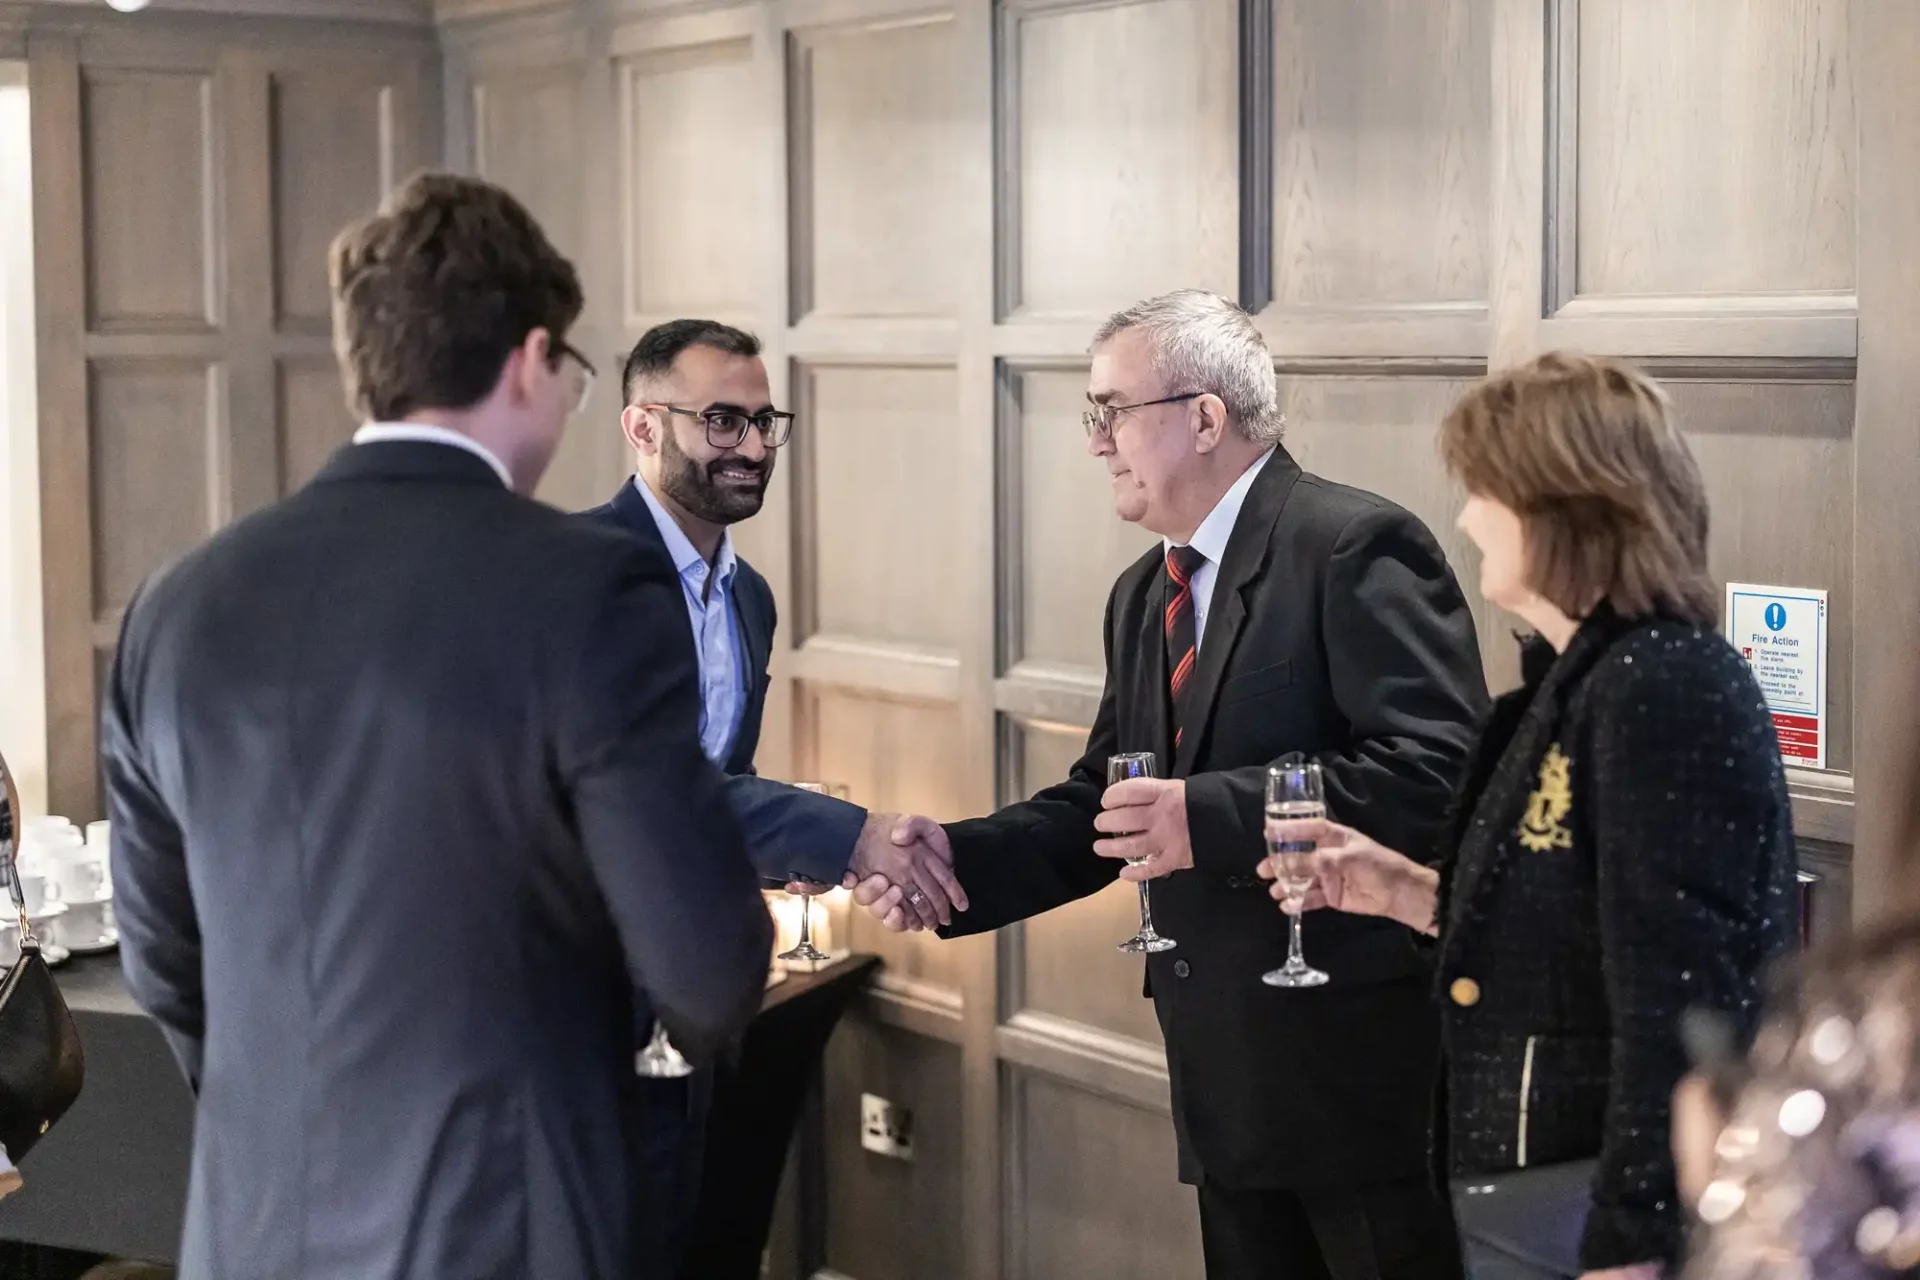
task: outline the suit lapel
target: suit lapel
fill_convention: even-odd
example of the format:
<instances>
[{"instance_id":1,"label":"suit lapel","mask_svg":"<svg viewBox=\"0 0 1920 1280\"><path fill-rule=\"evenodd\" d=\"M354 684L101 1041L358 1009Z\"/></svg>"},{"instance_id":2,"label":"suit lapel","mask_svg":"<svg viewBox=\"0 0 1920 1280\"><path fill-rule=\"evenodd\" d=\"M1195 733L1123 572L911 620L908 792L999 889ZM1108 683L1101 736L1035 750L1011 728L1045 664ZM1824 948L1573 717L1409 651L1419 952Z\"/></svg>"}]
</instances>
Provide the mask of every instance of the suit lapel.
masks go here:
<instances>
[{"instance_id":1,"label":"suit lapel","mask_svg":"<svg viewBox=\"0 0 1920 1280\"><path fill-rule=\"evenodd\" d=\"M1186 727L1176 756L1173 777L1187 777L1196 761L1240 631L1248 615L1247 595L1258 582L1268 559L1273 529L1301 470L1285 449L1279 445L1251 486L1237 518L1213 585L1205 633L1200 643Z\"/></svg>"},{"instance_id":2,"label":"suit lapel","mask_svg":"<svg viewBox=\"0 0 1920 1280\"><path fill-rule=\"evenodd\" d=\"M1148 719L1153 731L1152 746L1163 769L1171 769L1173 738L1164 621L1168 596L1169 578L1163 564L1150 576L1138 639L1143 660L1139 667L1144 687L1141 692L1144 705L1150 708Z\"/></svg>"},{"instance_id":3,"label":"suit lapel","mask_svg":"<svg viewBox=\"0 0 1920 1280\"><path fill-rule=\"evenodd\" d=\"M757 694L761 674L766 671L770 657L771 628L761 604L759 593L750 586L739 566L745 562L737 562L732 595L746 662L746 697L751 701Z\"/></svg>"}]
</instances>

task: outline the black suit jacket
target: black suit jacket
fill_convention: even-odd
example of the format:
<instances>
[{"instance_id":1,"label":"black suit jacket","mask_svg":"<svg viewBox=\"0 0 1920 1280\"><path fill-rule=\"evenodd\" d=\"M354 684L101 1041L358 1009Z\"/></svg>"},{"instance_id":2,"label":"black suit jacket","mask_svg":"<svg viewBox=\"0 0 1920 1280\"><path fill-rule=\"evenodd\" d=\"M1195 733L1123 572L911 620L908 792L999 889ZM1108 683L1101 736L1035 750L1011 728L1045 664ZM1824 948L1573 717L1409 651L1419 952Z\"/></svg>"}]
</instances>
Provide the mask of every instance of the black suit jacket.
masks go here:
<instances>
[{"instance_id":1,"label":"black suit jacket","mask_svg":"<svg viewBox=\"0 0 1920 1280\"><path fill-rule=\"evenodd\" d=\"M1671 1092L1689 1065L1678 1032L1681 1013L1691 1004L1727 1011L1750 1036L1762 1008L1764 968L1795 942L1798 900L1790 805L1771 715L1749 667L1721 636L1670 618L1623 619L1602 604L1559 657L1536 641L1525 687L1499 698L1467 775L1444 859L1438 964L1447 1055L1447 1153L1450 1173L1469 1176L1598 1156L1579 1262L1588 1271L1677 1257L1684 1233L1669 1142Z\"/></svg>"},{"instance_id":2,"label":"black suit jacket","mask_svg":"<svg viewBox=\"0 0 1920 1280\"><path fill-rule=\"evenodd\" d=\"M1145 555L1116 581L1105 620L1108 677L1086 752L1065 781L994 815L948 828L971 904L949 933L986 931L1092 893L1115 879L1120 863L1091 852L1110 754L1152 749L1183 779L1195 866L1152 884L1155 925L1179 946L1147 960L1147 976L1167 1046L1182 1179L1244 1189L1350 1185L1423 1173L1438 1039L1423 959L1399 924L1320 911L1305 920L1306 957L1333 977L1319 990L1276 991L1259 978L1286 958L1287 923L1254 871L1263 854L1264 774L1270 761L1297 750L1324 763L1330 814L1401 850L1425 850L1438 833L1486 698L1472 618L1440 547L1419 519L1379 497L1307 474L1280 448L1251 485L1217 574L1181 751L1173 753L1162 622L1169 586L1160 550Z\"/></svg>"},{"instance_id":3,"label":"black suit jacket","mask_svg":"<svg viewBox=\"0 0 1920 1280\"><path fill-rule=\"evenodd\" d=\"M620 1122L636 1045L631 989L645 989L680 1049L699 1060L740 1034L760 1004L773 931L716 771L699 750L689 624L672 566L662 554L507 491L483 459L444 444L391 442L346 447L298 494L226 529L148 585L128 609L106 704L102 745L114 842L115 907L128 986L167 1034L199 1096L181 1273L209 1277L625 1276L632 1273L629 1190L637 1171Z\"/></svg>"}]
</instances>

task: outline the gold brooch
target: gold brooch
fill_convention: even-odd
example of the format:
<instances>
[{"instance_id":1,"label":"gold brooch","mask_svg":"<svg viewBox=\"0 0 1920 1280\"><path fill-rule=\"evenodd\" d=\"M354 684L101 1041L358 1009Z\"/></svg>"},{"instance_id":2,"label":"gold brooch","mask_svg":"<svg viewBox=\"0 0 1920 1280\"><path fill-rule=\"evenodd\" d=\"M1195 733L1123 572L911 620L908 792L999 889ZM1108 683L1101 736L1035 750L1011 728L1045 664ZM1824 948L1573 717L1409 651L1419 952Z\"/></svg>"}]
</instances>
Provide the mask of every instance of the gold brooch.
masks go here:
<instances>
[{"instance_id":1,"label":"gold brooch","mask_svg":"<svg viewBox=\"0 0 1920 1280\"><path fill-rule=\"evenodd\" d=\"M1528 850L1538 851L1571 847L1571 832L1562 822L1571 809L1570 762L1557 743L1551 745L1541 764L1539 786L1530 797L1518 829L1519 841Z\"/></svg>"}]
</instances>

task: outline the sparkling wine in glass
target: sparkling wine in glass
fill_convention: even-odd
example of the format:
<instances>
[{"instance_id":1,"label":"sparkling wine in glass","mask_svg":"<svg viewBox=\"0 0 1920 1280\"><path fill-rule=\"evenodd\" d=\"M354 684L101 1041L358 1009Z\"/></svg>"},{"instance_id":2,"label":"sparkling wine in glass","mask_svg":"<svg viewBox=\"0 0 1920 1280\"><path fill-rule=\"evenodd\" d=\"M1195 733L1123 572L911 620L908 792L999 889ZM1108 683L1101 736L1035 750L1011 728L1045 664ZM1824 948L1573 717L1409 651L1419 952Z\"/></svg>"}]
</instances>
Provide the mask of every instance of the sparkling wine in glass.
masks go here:
<instances>
[{"instance_id":1,"label":"sparkling wine in glass","mask_svg":"<svg viewBox=\"0 0 1920 1280\"><path fill-rule=\"evenodd\" d=\"M649 1078L680 1078L693 1074L694 1068L670 1043L664 1024L656 1015L652 1034L647 1044L636 1056L635 1069L637 1075Z\"/></svg>"},{"instance_id":2,"label":"sparkling wine in glass","mask_svg":"<svg viewBox=\"0 0 1920 1280\"><path fill-rule=\"evenodd\" d=\"M814 945L811 938L810 925L812 895L800 894L802 913L798 941L794 947L776 957L782 961L815 963L828 960L830 955ZM826 784L803 782L794 784L796 789L825 794L830 793Z\"/></svg>"},{"instance_id":3,"label":"sparkling wine in glass","mask_svg":"<svg viewBox=\"0 0 1920 1280\"><path fill-rule=\"evenodd\" d=\"M1272 868L1284 895L1281 906L1290 918L1289 956L1284 966L1261 975L1263 983L1282 988L1312 987L1327 983L1330 975L1306 965L1302 955L1302 916L1307 896L1314 883L1313 857L1318 845L1312 840L1282 839L1281 823L1307 819L1323 819L1326 815L1322 770L1317 760L1289 760L1268 769L1265 810L1267 847Z\"/></svg>"},{"instance_id":4,"label":"sparkling wine in glass","mask_svg":"<svg viewBox=\"0 0 1920 1280\"><path fill-rule=\"evenodd\" d=\"M1175 940L1161 936L1155 931L1151 917L1148 881L1138 882L1141 911L1140 930L1132 937L1118 945L1118 951L1131 954L1157 953L1172 949L1177 945ZM1154 754L1150 752L1136 752L1111 756L1108 763L1108 786L1129 778L1156 776ZM1129 865L1142 865L1147 859L1127 859Z\"/></svg>"}]
</instances>

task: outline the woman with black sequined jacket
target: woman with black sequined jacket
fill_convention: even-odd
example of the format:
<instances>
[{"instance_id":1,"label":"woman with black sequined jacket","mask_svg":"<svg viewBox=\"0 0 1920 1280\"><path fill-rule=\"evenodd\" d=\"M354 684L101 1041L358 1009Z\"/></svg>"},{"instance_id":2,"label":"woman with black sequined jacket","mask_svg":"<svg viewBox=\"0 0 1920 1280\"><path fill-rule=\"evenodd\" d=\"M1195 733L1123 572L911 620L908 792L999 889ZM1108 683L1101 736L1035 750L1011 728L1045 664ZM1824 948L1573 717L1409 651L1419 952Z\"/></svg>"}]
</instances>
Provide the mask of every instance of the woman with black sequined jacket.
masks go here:
<instances>
[{"instance_id":1,"label":"woman with black sequined jacket","mask_svg":"<svg viewBox=\"0 0 1920 1280\"><path fill-rule=\"evenodd\" d=\"M1393 917L1431 936L1444 1025L1445 1069L1435 1155L1451 1178L1596 1159L1578 1264L1586 1277L1654 1277L1681 1253L1682 1221L1669 1140L1671 1094L1688 1067L1677 1026L1689 1005L1726 1011L1747 1034L1757 1022L1764 968L1796 938L1797 896L1789 803L1771 716L1747 662L1713 631L1717 599L1707 574L1707 505L1699 471L1656 383L1622 362L1553 353L1481 384L1454 406L1441 427L1442 457L1469 495L1458 524L1482 552L1481 593L1536 629L1523 652L1524 686L1496 700L1457 796L1448 835L1429 863L1412 860L1336 823L1278 823L1273 838L1318 840L1316 885L1306 905Z\"/></svg>"}]
</instances>

